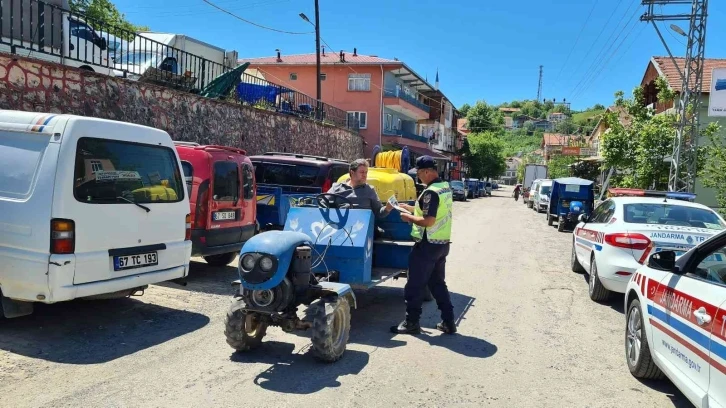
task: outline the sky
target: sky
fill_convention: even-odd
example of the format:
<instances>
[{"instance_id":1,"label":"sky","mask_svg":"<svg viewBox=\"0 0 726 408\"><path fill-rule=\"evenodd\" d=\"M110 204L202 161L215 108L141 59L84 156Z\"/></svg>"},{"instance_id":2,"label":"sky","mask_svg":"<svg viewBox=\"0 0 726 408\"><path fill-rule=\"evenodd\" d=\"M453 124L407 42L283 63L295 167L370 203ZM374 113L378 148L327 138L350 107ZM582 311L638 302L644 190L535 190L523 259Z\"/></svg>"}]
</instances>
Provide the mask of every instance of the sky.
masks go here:
<instances>
[{"instance_id":1,"label":"sky","mask_svg":"<svg viewBox=\"0 0 726 408\"><path fill-rule=\"evenodd\" d=\"M628 95L640 82L652 56L668 54L652 23L638 21L645 9L640 0L532 0L504 1L482 0L371 0L364 2L345 0L319 0L321 37L337 52L344 50L349 54L355 46L359 54L399 59L432 83L438 69L441 90L457 107L480 100L493 104L515 100L536 99L539 76L539 65L543 66L542 98L570 101L573 110L582 110L595 104L612 105L615 91L622 90ZM278 30L304 34L279 33L249 24L218 10L201 0L113 0L117 7L134 24L149 26L152 31L184 34L228 50L237 50L240 59L274 55L277 48L284 54L315 53L314 27L300 18L299 13L305 13L314 23L314 0L208 0L219 7L249 21ZM706 58L726 58L726 42L716 39L726 37L726 1L710 1L706 47ZM674 56L685 56L686 40L660 21L659 27ZM677 6L664 6L661 11L668 13L685 11ZM686 22L676 22L685 32L689 31Z\"/></svg>"}]
</instances>

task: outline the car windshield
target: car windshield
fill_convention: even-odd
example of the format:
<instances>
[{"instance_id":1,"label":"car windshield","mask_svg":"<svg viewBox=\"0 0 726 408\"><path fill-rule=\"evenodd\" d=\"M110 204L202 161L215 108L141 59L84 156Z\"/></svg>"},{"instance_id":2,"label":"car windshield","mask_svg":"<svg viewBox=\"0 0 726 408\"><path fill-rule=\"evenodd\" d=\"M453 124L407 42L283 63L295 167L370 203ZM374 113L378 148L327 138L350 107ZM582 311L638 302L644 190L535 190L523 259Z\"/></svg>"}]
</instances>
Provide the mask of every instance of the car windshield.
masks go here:
<instances>
[{"instance_id":1,"label":"car windshield","mask_svg":"<svg viewBox=\"0 0 726 408\"><path fill-rule=\"evenodd\" d=\"M174 151L167 147L92 138L81 138L77 146L74 176L74 195L78 201L90 203L127 203L178 202L184 198L183 182Z\"/></svg>"},{"instance_id":2,"label":"car windshield","mask_svg":"<svg viewBox=\"0 0 726 408\"><path fill-rule=\"evenodd\" d=\"M726 228L726 224L721 220L715 212L709 209L670 204L642 203L636 204L628 204L624 205L624 218L626 223L669 225L685 226L721 230Z\"/></svg>"},{"instance_id":3,"label":"car windshield","mask_svg":"<svg viewBox=\"0 0 726 408\"><path fill-rule=\"evenodd\" d=\"M318 178L320 172L319 167L285 163L259 162L253 162L255 169L255 176L257 183L264 184L286 185L293 186L314 186Z\"/></svg>"}]
</instances>

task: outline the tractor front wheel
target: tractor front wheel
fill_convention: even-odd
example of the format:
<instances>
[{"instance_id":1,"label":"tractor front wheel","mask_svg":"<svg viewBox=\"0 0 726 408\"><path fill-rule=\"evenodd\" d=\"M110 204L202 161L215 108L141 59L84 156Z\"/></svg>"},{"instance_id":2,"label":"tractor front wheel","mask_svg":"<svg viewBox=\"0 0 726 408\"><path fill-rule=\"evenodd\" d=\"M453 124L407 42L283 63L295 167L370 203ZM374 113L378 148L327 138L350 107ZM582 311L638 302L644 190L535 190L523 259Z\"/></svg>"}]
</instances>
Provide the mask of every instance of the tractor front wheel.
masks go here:
<instances>
[{"instance_id":1,"label":"tractor front wheel","mask_svg":"<svg viewBox=\"0 0 726 408\"><path fill-rule=\"evenodd\" d=\"M350 305L347 298L342 296L334 299L321 299L312 306L315 308L312 314L313 319L312 342L312 350L315 357L324 362L331 363L340 359L345 351L349 337L350 327Z\"/></svg>"},{"instance_id":2,"label":"tractor front wheel","mask_svg":"<svg viewBox=\"0 0 726 408\"><path fill-rule=\"evenodd\" d=\"M262 320L258 313L247 311L239 307L241 300L237 300L231 306L225 318L225 334L227 343L234 349L238 351L248 351L258 347L266 333L268 322Z\"/></svg>"}]
</instances>

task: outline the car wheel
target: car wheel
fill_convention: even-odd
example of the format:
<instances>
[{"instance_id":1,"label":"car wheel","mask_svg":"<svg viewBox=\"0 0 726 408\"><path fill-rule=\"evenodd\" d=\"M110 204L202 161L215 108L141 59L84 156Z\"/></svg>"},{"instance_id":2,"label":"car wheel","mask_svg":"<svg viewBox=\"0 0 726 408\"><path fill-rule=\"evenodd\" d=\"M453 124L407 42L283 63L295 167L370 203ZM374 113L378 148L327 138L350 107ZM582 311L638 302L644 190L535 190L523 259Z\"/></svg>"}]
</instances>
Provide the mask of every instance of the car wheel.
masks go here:
<instances>
[{"instance_id":1,"label":"car wheel","mask_svg":"<svg viewBox=\"0 0 726 408\"><path fill-rule=\"evenodd\" d=\"M216 255L204 256L205 261L210 265L218 267L225 266L232 262L235 258L237 256L237 252L232 252L226 253Z\"/></svg>"},{"instance_id":2,"label":"car wheel","mask_svg":"<svg viewBox=\"0 0 726 408\"><path fill-rule=\"evenodd\" d=\"M591 262L589 278L589 295L592 300L598 302L604 301L608 299L610 295L610 291L605 288L602 284L599 278L597 270L597 264L595 259L593 255Z\"/></svg>"},{"instance_id":3,"label":"car wheel","mask_svg":"<svg viewBox=\"0 0 726 408\"><path fill-rule=\"evenodd\" d=\"M571 257L571 267L572 271L578 273L582 273L586 272L584 268L580 263L577 258L576 253L576 249L574 241L573 241Z\"/></svg>"},{"instance_id":4,"label":"car wheel","mask_svg":"<svg viewBox=\"0 0 726 408\"><path fill-rule=\"evenodd\" d=\"M660 379L664 376L653 360L648 344L646 331L644 330L642 310L638 299L634 299L629 305L627 314L625 336L625 350L627 365L632 375L637 378L644 379Z\"/></svg>"}]
</instances>

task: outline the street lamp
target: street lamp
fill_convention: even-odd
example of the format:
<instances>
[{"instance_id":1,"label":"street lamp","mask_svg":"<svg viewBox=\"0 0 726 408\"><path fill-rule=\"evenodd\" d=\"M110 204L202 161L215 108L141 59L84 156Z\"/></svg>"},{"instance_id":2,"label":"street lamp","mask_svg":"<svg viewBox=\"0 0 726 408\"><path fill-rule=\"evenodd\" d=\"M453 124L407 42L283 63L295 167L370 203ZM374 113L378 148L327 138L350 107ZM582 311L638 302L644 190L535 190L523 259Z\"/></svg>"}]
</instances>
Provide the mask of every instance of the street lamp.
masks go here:
<instances>
[{"instance_id":1,"label":"street lamp","mask_svg":"<svg viewBox=\"0 0 726 408\"><path fill-rule=\"evenodd\" d=\"M316 119L320 119L321 103L321 74L320 51L320 40L319 17L319 7L318 0L314 0L315 12L315 21L314 25L304 13L300 13L299 16L305 21L313 25L315 29L316 41L316 68L317 80L316 78L317 91L316 100L317 98L316 115Z\"/></svg>"},{"instance_id":2,"label":"street lamp","mask_svg":"<svg viewBox=\"0 0 726 408\"><path fill-rule=\"evenodd\" d=\"M688 35L678 26L674 24L671 24L670 27L673 31L685 37Z\"/></svg>"}]
</instances>

